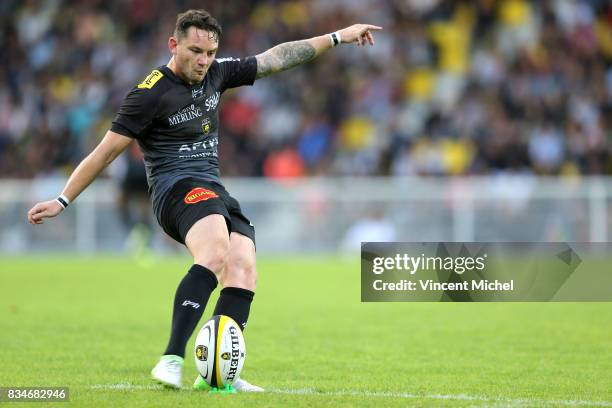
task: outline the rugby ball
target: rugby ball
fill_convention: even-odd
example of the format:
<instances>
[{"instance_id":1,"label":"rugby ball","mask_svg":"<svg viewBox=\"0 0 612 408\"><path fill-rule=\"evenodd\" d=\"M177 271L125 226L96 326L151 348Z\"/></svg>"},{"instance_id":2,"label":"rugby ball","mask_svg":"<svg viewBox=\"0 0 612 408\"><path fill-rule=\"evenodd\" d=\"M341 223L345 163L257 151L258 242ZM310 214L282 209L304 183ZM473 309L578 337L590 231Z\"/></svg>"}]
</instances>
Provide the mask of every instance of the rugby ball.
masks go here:
<instances>
[{"instance_id":1,"label":"rugby ball","mask_svg":"<svg viewBox=\"0 0 612 408\"><path fill-rule=\"evenodd\" d=\"M195 363L199 373L211 387L221 388L231 384L238 378L243 366L246 355L245 343L241 328L233 319L224 315L216 315L207 321L198 333L195 343Z\"/></svg>"}]
</instances>

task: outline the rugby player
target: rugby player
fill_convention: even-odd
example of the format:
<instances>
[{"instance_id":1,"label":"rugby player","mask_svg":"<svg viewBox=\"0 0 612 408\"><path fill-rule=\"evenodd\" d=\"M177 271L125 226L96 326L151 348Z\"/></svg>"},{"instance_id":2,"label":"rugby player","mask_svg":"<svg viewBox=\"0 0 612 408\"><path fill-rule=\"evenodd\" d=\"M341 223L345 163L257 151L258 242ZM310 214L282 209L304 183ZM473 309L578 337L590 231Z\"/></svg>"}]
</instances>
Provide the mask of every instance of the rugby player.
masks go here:
<instances>
[{"instance_id":1,"label":"rugby player","mask_svg":"<svg viewBox=\"0 0 612 408\"><path fill-rule=\"evenodd\" d=\"M243 58L215 58L220 44L221 26L206 10L189 10L178 15L174 32L167 42L171 56L167 65L156 68L128 93L104 138L97 146L74 170L60 195L55 199L38 203L28 211L28 221L33 224L42 224L45 218L57 216L135 139L143 153L151 198L155 215L163 230L177 241L185 245L193 257L193 264L178 286L174 301L170 337L167 347L151 374L154 380L170 387L180 388L186 344L200 320L210 295L220 281L223 287L213 313L230 316L244 329L246 325L256 285L255 229L237 202L221 184L217 150L219 134L219 98L227 89L253 84L255 80L286 70L309 61L331 48L343 43L374 44L373 31L382 27L366 24L357 24L332 33L304 40L283 43L254 56ZM238 378L233 385L237 391L260 392L262 388ZM200 388L203 379L198 377L194 386Z\"/></svg>"}]
</instances>

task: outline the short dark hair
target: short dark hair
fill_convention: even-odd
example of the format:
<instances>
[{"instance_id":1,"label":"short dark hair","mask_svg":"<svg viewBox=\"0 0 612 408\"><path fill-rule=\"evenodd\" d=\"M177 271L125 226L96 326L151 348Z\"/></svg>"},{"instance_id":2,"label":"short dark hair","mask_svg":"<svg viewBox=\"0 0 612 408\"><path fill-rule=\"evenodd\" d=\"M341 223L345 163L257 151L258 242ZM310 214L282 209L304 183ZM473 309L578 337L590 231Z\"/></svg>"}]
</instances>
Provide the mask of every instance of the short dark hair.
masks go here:
<instances>
[{"instance_id":1,"label":"short dark hair","mask_svg":"<svg viewBox=\"0 0 612 408\"><path fill-rule=\"evenodd\" d=\"M188 11L178 14L174 32L174 37L178 38L185 37L190 26L193 26L200 29L208 31L214 34L218 42L222 32L222 28L215 18L211 16L211 14L205 10L201 9L190 9Z\"/></svg>"}]
</instances>

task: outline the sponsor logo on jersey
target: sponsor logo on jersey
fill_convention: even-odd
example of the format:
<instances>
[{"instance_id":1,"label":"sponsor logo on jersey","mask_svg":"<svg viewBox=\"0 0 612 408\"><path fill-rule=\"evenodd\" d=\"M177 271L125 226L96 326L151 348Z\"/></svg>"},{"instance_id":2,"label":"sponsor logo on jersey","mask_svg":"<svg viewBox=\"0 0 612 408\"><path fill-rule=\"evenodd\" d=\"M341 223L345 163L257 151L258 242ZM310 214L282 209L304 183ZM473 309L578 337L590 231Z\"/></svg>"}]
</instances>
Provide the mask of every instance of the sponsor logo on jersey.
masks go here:
<instances>
[{"instance_id":1,"label":"sponsor logo on jersey","mask_svg":"<svg viewBox=\"0 0 612 408\"><path fill-rule=\"evenodd\" d=\"M202 117L203 114L200 108L194 104L192 104L180 110L168 118L170 126L174 126L191 120L195 118Z\"/></svg>"},{"instance_id":2,"label":"sponsor logo on jersey","mask_svg":"<svg viewBox=\"0 0 612 408\"><path fill-rule=\"evenodd\" d=\"M151 89L163 76L163 74L158 70L154 70L139 84L138 84L137 88L142 89Z\"/></svg>"},{"instance_id":3,"label":"sponsor logo on jersey","mask_svg":"<svg viewBox=\"0 0 612 408\"><path fill-rule=\"evenodd\" d=\"M207 361L208 355L208 349L206 346L202 345L198 345L196 348L196 358L201 361Z\"/></svg>"},{"instance_id":4,"label":"sponsor logo on jersey","mask_svg":"<svg viewBox=\"0 0 612 408\"><path fill-rule=\"evenodd\" d=\"M210 190L200 187L196 187L187 193L184 198L184 202L187 204L194 204L199 202L208 200L214 198L218 198L218 195L214 192Z\"/></svg>"},{"instance_id":5,"label":"sponsor logo on jersey","mask_svg":"<svg viewBox=\"0 0 612 408\"><path fill-rule=\"evenodd\" d=\"M206 111L214 110L217 106L219 102L220 98L220 92L217 91L212 95L208 97L205 101Z\"/></svg>"},{"instance_id":6,"label":"sponsor logo on jersey","mask_svg":"<svg viewBox=\"0 0 612 408\"><path fill-rule=\"evenodd\" d=\"M216 148L218 145L218 137L214 136L205 140L197 142L190 144L184 144L179 147L178 152L180 157L189 157L182 154L186 153L199 152L202 150L208 150L212 153L216 153Z\"/></svg>"},{"instance_id":7,"label":"sponsor logo on jersey","mask_svg":"<svg viewBox=\"0 0 612 408\"><path fill-rule=\"evenodd\" d=\"M201 127L204 134L208 134L210 132L211 126L211 121L209 117L205 117L202 121L201 123Z\"/></svg>"},{"instance_id":8,"label":"sponsor logo on jersey","mask_svg":"<svg viewBox=\"0 0 612 408\"><path fill-rule=\"evenodd\" d=\"M204 89L203 85L198 88L196 88L192 89L192 98L195 100L197 100L203 97L204 95Z\"/></svg>"}]
</instances>

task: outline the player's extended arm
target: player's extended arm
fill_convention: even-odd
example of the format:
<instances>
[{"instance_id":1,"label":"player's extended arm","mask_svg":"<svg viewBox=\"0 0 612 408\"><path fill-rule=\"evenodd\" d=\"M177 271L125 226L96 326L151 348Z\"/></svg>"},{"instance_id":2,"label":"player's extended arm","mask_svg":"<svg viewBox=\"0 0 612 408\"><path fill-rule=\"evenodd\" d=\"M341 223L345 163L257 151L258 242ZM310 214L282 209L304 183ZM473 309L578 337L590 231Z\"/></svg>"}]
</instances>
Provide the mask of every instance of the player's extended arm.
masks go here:
<instances>
[{"instance_id":1,"label":"player's extended arm","mask_svg":"<svg viewBox=\"0 0 612 408\"><path fill-rule=\"evenodd\" d=\"M81 162L73 172L63 190L62 195L66 197L69 201L73 201L101 172L104 168L112 162L129 144L133 139L116 133L109 130L103 139L93 151L84 159ZM64 209L56 199L51 200L38 203L31 208L28 213L28 221L32 224L42 224L44 218L53 217L59 214Z\"/></svg>"},{"instance_id":2,"label":"player's extended arm","mask_svg":"<svg viewBox=\"0 0 612 408\"><path fill-rule=\"evenodd\" d=\"M357 45L366 45L366 42L374 46L374 40L371 30L381 30L382 27L366 24L356 24L338 31L333 34L327 34L308 39L284 43L278 45L256 56L257 64L257 79L279 72L286 70L311 60L335 45L332 35L336 34L338 43L357 43Z\"/></svg>"}]
</instances>

